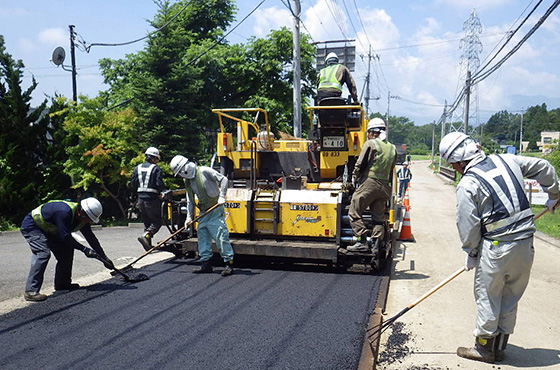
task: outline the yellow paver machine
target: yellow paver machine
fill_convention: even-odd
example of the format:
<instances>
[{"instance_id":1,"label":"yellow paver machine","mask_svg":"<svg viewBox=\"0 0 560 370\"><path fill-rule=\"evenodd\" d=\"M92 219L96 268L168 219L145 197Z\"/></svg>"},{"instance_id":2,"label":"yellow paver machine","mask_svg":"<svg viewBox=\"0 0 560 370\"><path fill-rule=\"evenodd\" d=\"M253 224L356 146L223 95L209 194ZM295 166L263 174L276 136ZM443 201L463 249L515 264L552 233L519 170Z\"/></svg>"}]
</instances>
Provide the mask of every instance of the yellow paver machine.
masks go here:
<instances>
[{"instance_id":1,"label":"yellow paver machine","mask_svg":"<svg viewBox=\"0 0 560 370\"><path fill-rule=\"evenodd\" d=\"M296 262L322 263L344 268L360 263L378 270L391 255L393 231L395 227L394 212L395 196L387 205L387 220L384 240L370 240L373 249L369 252L350 252L345 248L355 242L347 214L353 190L350 181L354 164L366 139L367 116L360 105L347 105L345 100L340 98L328 98L322 100L319 106L308 107L310 126L307 140L292 137L276 139L271 131L267 111L257 108L213 109L219 120L220 130L217 134L217 157L219 164L219 171L229 179L225 208L230 237L236 255L262 256L273 259L285 259ZM182 226L181 201L168 200L164 205L165 222L173 233ZM192 256L197 249L197 239L194 231L187 237L174 238L167 243L167 248L176 248L180 253ZM366 225L372 218L366 213Z\"/></svg>"}]
</instances>

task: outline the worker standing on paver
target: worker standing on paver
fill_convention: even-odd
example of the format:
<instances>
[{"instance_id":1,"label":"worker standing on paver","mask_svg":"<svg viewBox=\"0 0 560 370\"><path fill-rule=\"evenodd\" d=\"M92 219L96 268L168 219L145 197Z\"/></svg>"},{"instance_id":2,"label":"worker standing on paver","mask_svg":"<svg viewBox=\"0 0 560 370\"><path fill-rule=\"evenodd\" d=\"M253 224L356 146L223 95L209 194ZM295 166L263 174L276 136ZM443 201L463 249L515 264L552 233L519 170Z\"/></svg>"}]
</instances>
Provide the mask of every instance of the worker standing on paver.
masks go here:
<instances>
[{"instance_id":1,"label":"worker standing on paver","mask_svg":"<svg viewBox=\"0 0 560 370\"><path fill-rule=\"evenodd\" d=\"M135 167L131 177L131 184L133 189L137 192L138 198L138 207L144 226L144 233L138 237L138 240L146 251L152 249L152 242L154 235L158 232L162 225L160 192L164 190L164 186L161 169L157 164L160 159L160 153L158 149L154 147L149 147L145 152L145 162Z\"/></svg>"},{"instance_id":2,"label":"worker standing on paver","mask_svg":"<svg viewBox=\"0 0 560 370\"><path fill-rule=\"evenodd\" d=\"M554 167L546 160L509 154L486 156L477 143L465 133L455 132L445 135L440 144L440 154L462 177L457 188L457 225L463 249L466 253L465 270L475 269L474 290L478 313L474 333L476 338L474 348L458 347L457 354L461 357L491 363L503 361L509 335L513 333L517 312L517 305L527 287L534 256L533 235L536 230L530 205L524 190L524 177L536 180L549 196L546 206L552 214L560 196L558 178Z\"/></svg>"},{"instance_id":3,"label":"worker standing on paver","mask_svg":"<svg viewBox=\"0 0 560 370\"><path fill-rule=\"evenodd\" d=\"M185 229L192 223L195 203L195 195L198 200L197 206L202 214L217 204L218 207L199 219L197 232L198 240L198 252L202 267L193 273L212 273L213 269L210 260L212 256L212 241L215 241L221 256L227 267L220 274L225 277L233 274L233 262L234 252L229 239L229 231L226 224L224 207L227 190L228 178L209 167L197 166L182 155L177 155L172 159L170 166L175 176L182 177L185 181L187 196L187 216L185 222Z\"/></svg>"},{"instance_id":4,"label":"worker standing on paver","mask_svg":"<svg viewBox=\"0 0 560 370\"><path fill-rule=\"evenodd\" d=\"M329 97L340 97L342 94L342 90L343 84L346 84L354 103L358 104L358 100L356 84L350 72L347 67L339 63L339 59L336 53L332 52L326 56L325 61L326 67L320 70L317 83L317 94L316 99L318 104L323 99Z\"/></svg>"},{"instance_id":5,"label":"worker standing on paver","mask_svg":"<svg viewBox=\"0 0 560 370\"><path fill-rule=\"evenodd\" d=\"M396 161L396 147L386 140L386 124L381 118L374 118L367 124L367 140L362 148L352 174L352 184L357 188L352 197L348 214L351 226L357 240L355 244L347 247L347 251L360 252L368 252L367 237L368 230L362 216L368 207L372 216L373 228L371 235L373 239L382 239L384 235L384 227L386 207L386 203L391 197L391 175L394 169Z\"/></svg>"},{"instance_id":6,"label":"worker standing on paver","mask_svg":"<svg viewBox=\"0 0 560 370\"><path fill-rule=\"evenodd\" d=\"M45 271L52 252L57 260L54 282L55 290L73 290L79 288L78 284L73 283L71 278L74 252L74 248L80 250L89 258L103 257L105 268L114 269L114 265L105 254L103 249L91 229L90 222L98 223L102 212L101 203L95 198L87 198L78 203L59 200L51 201L38 207L26 215L22 222L21 232L29 244L32 253L31 266L25 288L24 298L28 301L41 301L48 299L46 295L40 293ZM86 247L74 239L71 233L79 230L88 242L91 248Z\"/></svg>"}]
</instances>

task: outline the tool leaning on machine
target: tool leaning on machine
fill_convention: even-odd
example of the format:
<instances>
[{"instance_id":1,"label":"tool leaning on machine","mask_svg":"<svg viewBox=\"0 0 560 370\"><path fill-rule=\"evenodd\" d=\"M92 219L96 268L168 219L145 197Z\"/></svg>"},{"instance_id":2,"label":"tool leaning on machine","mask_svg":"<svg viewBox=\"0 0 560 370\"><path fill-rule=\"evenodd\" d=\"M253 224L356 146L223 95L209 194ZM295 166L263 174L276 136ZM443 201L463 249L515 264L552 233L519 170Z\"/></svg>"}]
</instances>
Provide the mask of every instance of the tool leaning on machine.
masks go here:
<instances>
[{"instance_id":1,"label":"tool leaning on machine","mask_svg":"<svg viewBox=\"0 0 560 370\"><path fill-rule=\"evenodd\" d=\"M163 245L168 241L179 234L185 230L185 228L190 226L208 214L220 205L216 204L211 207L203 213L196 217L192 220L186 225L180 228L175 232L144 253L136 259L124 267L123 266L122 270L129 269L136 263L141 259L159 248ZM114 275L114 271L112 274ZM118 273L120 272L115 272Z\"/></svg>"}]
</instances>

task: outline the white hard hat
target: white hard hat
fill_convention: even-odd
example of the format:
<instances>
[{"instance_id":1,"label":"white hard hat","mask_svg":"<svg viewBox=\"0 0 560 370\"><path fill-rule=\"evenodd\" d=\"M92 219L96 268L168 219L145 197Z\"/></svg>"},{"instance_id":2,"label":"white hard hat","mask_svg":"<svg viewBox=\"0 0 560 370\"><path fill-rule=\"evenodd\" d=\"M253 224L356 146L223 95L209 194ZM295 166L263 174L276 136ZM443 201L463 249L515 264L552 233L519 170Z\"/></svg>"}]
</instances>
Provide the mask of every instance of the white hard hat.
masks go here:
<instances>
[{"instance_id":1,"label":"white hard hat","mask_svg":"<svg viewBox=\"0 0 560 370\"><path fill-rule=\"evenodd\" d=\"M152 156L158 158L156 159L160 159L160 154L158 149L154 147L149 147L145 152L146 155Z\"/></svg>"},{"instance_id":2,"label":"white hard hat","mask_svg":"<svg viewBox=\"0 0 560 370\"><path fill-rule=\"evenodd\" d=\"M174 176L176 176L182 171L183 171L188 162L187 158L181 155L175 155L177 156L173 157L170 163L171 170L173 171Z\"/></svg>"},{"instance_id":3,"label":"white hard hat","mask_svg":"<svg viewBox=\"0 0 560 370\"><path fill-rule=\"evenodd\" d=\"M103 211L101 203L95 198L92 197L84 199L79 203L81 207L93 223L98 223L101 215Z\"/></svg>"},{"instance_id":4,"label":"white hard hat","mask_svg":"<svg viewBox=\"0 0 560 370\"><path fill-rule=\"evenodd\" d=\"M367 126L367 131L374 130L386 130L386 126L384 120L380 118L372 118L374 119L370 120Z\"/></svg>"},{"instance_id":5,"label":"white hard hat","mask_svg":"<svg viewBox=\"0 0 560 370\"><path fill-rule=\"evenodd\" d=\"M450 163L455 163L472 159L478 154L480 153L480 147L471 137L461 132L451 132L442 138L439 148L441 157Z\"/></svg>"},{"instance_id":6,"label":"white hard hat","mask_svg":"<svg viewBox=\"0 0 560 370\"><path fill-rule=\"evenodd\" d=\"M338 63L339 59L336 53L332 52L328 54L325 59L325 64L327 64Z\"/></svg>"}]
</instances>

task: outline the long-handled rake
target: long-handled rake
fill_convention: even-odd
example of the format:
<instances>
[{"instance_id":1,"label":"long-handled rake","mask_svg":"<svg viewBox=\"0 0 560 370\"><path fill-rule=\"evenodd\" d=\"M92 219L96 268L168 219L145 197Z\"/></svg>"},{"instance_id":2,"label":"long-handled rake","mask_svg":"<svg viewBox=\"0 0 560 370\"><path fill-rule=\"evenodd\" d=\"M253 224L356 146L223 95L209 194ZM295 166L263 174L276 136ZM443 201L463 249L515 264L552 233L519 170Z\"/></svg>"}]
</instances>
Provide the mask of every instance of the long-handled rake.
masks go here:
<instances>
[{"instance_id":1,"label":"long-handled rake","mask_svg":"<svg viewBox=\"0 0 560 370\"><path fill-rule=\"evenodd\" d=\"M429 291L413 302L394 316L386 320L381 323L370 328L365 331L369 333L368 335L368 339L370 343L379 338L384 331L390 326L395 323L395 321L424 300L448 283L459 275L466 270L464 266Z\"/></svg>"},{"instance_id":2,"label":"long-handled rake","mask_svg":"<svg viewBox=\"0 0 560 370\"><path fill-rule=\"evenodd\" d=\"M181 232L187 227L188 227L202 218L219 206L219 204L215 204L215 205L211 207L203 213L199 215L192 220L186 225L182 227L175 232L164 239L130 263L122 269L128 269L130 268L141 259L160 247L169 240Z\"/></svg>"}]
</instances>

